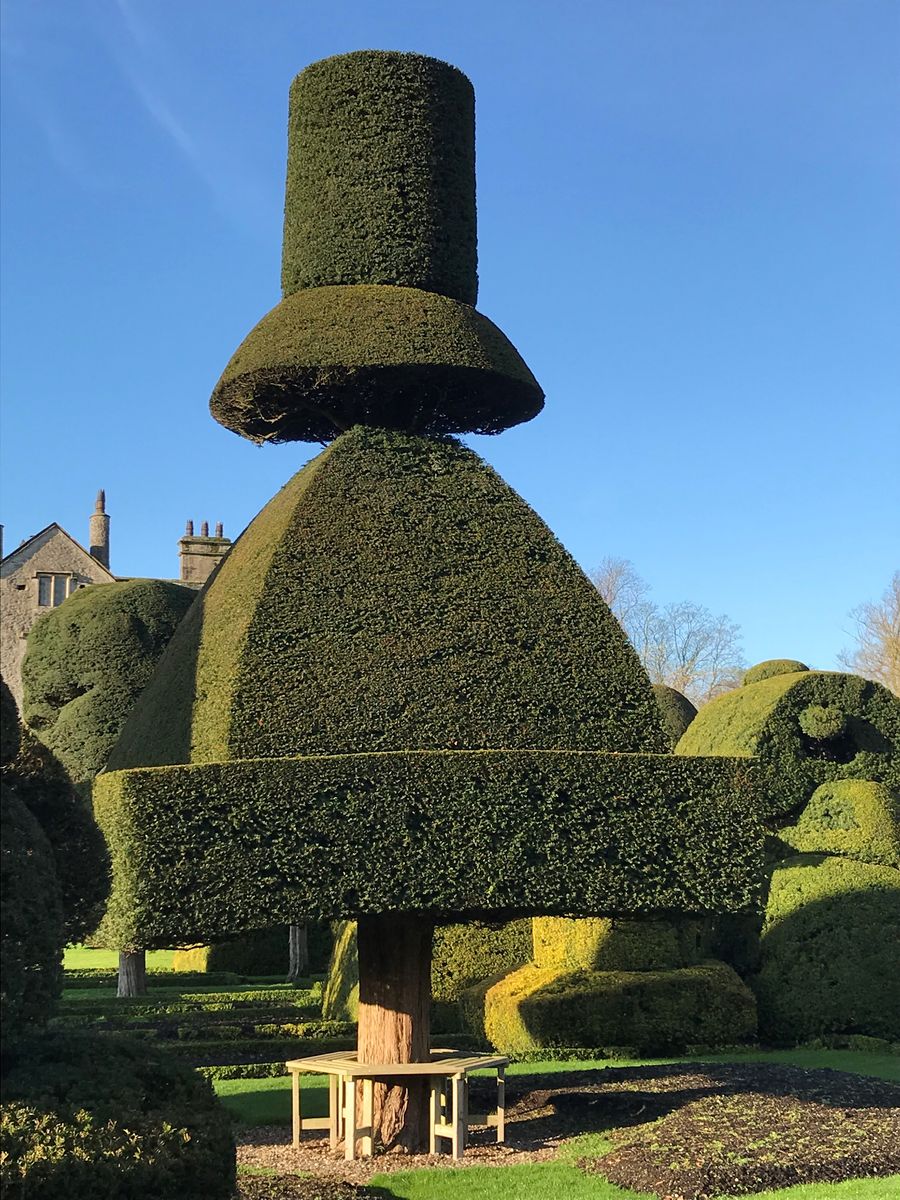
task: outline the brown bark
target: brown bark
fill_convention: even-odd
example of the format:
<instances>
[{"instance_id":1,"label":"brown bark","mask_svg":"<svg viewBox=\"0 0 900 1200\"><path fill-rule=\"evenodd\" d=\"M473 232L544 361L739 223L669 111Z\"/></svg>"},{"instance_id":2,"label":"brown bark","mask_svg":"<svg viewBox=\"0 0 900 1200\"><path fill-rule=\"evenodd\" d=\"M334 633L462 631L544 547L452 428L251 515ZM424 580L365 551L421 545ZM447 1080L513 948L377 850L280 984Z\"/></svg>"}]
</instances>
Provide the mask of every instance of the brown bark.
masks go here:
<instances>
[{"instance_id":1,"label":"brown bark","mask_svg":"<svg viewBox=\"0 0 900 1200\"><path fill-rule=\"evenodd\" d=\"M308 946L308 932L306 923L289 925L289 962L288 981L296 983L304 976L308 968L309 961Z\"/></svg>"},{"instance_id":2,"label":"brown bark","mask_svg":"<svg viewBox=\"0 0 900 1200\"><path fill-rule=\"evenodd\" d=\"M417 914L388 914L362 917L358 921L359 992L358 1053L359 1062L402 1063L429 1061L430 1051L431 962L433 923ZM375 1084L374 1130L376 1145L383 1149L417 1153L428 1150L428 1085L425 1079L404 1083Z\"/></svg>"},{"instance_id":3,"label":"brown bark","mask_svg":"<svg viewBox=\"0 0 900 1200\"><path fill-rule=\"evenodd\" d=\"M145 994L147 989L146 984L146 955L144 950L128 952L120 952L119 959L117 997L131 997Z\"/></svg>"}]
</instances>

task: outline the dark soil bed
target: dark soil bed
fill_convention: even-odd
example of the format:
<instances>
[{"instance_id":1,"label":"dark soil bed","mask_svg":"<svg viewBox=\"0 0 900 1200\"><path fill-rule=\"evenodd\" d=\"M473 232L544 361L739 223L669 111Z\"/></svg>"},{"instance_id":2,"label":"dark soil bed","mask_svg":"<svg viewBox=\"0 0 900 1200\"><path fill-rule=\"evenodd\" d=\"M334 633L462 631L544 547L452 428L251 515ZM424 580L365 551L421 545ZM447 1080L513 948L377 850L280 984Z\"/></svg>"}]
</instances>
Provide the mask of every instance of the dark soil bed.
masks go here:
<instances>
[{"instance_id":1,"label":"dark soil bed","mask_svg":"<svg viewBox=\"0 0 900 1200\"><path fill-rule=\"evenodd\" d=\"M455 1165L445 1156L388 1156L345 1163L341 1151L329 1152L327 1138L305 1139L300 1150L291 1150L287 1128L247 1129L239 1139L239 1163L276 1169L279 1180L241 1176L242 1197L253 1200L350 1200L353 1191L276 1191L274 1187L311 1186L309 1181L285 1178L288 1172L311 1172L321 1188L347 1182L364 1185L374 1173L439 1165L486 1166L552 1160L562 1142L582 1133L604 1132L615 1148L603 1157L581 1160L581 1167L626 1188L684 1200L748 1193L805 1182L826 1182L900 1172L900 1086L880 1080L829 1070L810 1070L767 1064L701 1064L691 1063L510 1077L507 1081L507 1139L497 1147L494 1128L474 1128L463 1162ZM486 1109L494 1081L472 1080L471 1111ZM355 1192L356 1200L365 1200L369 1192Z\"/></svg>"}]
</instances>

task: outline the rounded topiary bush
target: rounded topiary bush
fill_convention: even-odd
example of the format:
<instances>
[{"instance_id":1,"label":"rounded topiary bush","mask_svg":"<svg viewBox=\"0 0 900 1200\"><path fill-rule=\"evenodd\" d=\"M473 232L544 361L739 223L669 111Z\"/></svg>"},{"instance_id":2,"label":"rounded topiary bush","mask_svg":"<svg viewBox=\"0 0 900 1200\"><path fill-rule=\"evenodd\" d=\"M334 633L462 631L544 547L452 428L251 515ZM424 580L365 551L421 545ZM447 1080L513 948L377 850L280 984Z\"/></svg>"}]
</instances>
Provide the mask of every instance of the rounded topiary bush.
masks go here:
<instances>
[{"instance_id":1,"label":"rounded topiary bush","mask_svg":"<svg viewBox=\"0 0 900 1200\"><path fill-rule=\"evenodd\" d=\"M149 680L162 653L198 593L182 585L160 580L139 579L80 588L65 604L42 616L29 633L27 654L23 666L24 720L61 761L76 785L87 783L103 768L134 702Z\"/></svg>"},{"instance_id":2,"label":"rounded topiary bush","mask_svg":"<svg viewBox=\"0 0 900 1200\"><path fill-rule=\"evenodd\" d=\"M664 725L669 736L671 747L674 747L697 714L697 708L687 697L675 689L663 684L652 684L653 692L663 718Z\"/></svg>"},{"instance_id":3,"label":"rounded topiary bush","mask_svg":"<svg viewBox=\"0 0 900 1200\"><path fill-rule=\"evenodd\" d=\"M763 785L759 793L766 804L762 815L780 821L806 804L819 785L843 779L863 779L900 789L900 700L883 686L854 675L806 671L780 674L760 680L719 697L702 708L677 745L676 755L755 755L759 761Z\"/></svg>"},{"instance_id":4,"label":"rounded topiary bush","mask_svg":"<svg viewBox=\"0 0 900 1200\"><path fill-rule=\"evenodd\" d=\"M797 660L785 659L773 659L763 661L748 669L744 674L742 681L744 686L780 675L807 671L811 669L805 664Z\"/></svg>"},{"instance_id":5,"label":"rounded topiary bush","mask_svg":"<svg viewBox=\"0 0 900 1200\"><path fill-rule=\"evenodd\" d=\"M695 965L707 956L710 936L708 922L698 919L652 919L584 918L580 919L540 917L532 920L534 964L543 968L619 971L661 970Z\"/></svg>"},{"instance_id":6,"label":"rounded topiary bush","mask_svg":"<svg viewBox=\"0 0 900 1200\"><path fill-rule=\"evenodd\" d=\"M3 972L0 987L0 1024L5 1055L15 1039L31 1028L43 1025L52 1014L62 986L63 911L53 852L39 824L26 805L16 794L8 778L0 784L0 935L2 939Z\"/></svg>"},{"instance_id":7,"label":"rounded topiary bush","mask_svg":"<svg viewBox=\"0 0 900 1200\"><path fill-rule=\"evenodd\" d=\"M795 824L779 832L780 840L798 851L839 855L878 865L900 867L900 794L881 784L862 780L848 779L820 785Z\"/></svg>"},{"instance_id":8,"label":"rounded topiary bush","mask_svg":"<svg viewBox=\"0 0 900 1200\"><path fill-rule=\"evenodd\" d=\"M16 1050L2 1084L2 1165L0 1171L5 1196L13 1200L157 1200L226 1200L233 1195L235 1183L235 1150L228 1115L218 1103L208 1082L173 1058L141 1041L130 1041L107 1034L103 1038L67 1031L20 1043Z\"/></svg>"},{"instance_id":9,"label":"rounded topiary bush","mask_svg":"<svg viewBox=\"0 0 900 1200\"><path fill-rule=\"evenodd\" d=\"M803 855L787 860L773 872L760 943L760 968L749 980L757 996L761 1038L788 1045L828 1034L858 1034L891 1039L900 1039L900 871L833 856Z\"/></svg>"},{"instance_id":10,"label":"rounded topiary bush","mask_svg":"<svg viewBox=\"0 0 900 1200\"><path fill-rule=\"evenodd\" d=\"M564 971L551 967L526 966L484 986L470 990L462 1000L470 1029L482 1033L499 1052L519 1056L553 1048L598 1047L626 1049L639 1054L680 1052L690 1046L731 1045L753 1039L756 1032L756 1012L753 995L732 969L719 962L705 962L688 968L658 971Z\"/></svg>"}]
</instances>

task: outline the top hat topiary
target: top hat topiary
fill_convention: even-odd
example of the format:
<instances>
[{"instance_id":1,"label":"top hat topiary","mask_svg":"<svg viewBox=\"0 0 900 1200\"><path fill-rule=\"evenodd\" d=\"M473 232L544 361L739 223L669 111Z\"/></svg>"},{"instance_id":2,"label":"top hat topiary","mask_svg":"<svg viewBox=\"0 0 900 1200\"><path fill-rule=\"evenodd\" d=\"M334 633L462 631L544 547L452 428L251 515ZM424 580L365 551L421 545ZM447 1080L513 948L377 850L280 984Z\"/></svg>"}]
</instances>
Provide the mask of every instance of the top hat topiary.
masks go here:
<instances>
[{"instance_id":1,"label":"top hat topiary","mask_svg":"<svg viewBox=\"0 0 900 1200\"><path fill-rule=\"evenodd\" d=\"M291 88L282 280L284 299L248 335L227 366L211 398L211 412L223 425L256 442L329 441L356 422L425 434L471 432L494 433L533 417L543 406L543 392L506 335L473 308L477 295L474 154L474 94L469 80L453 66L419 54L363 51L318 61L297 76Z\"/></svg>"}]
</instances>

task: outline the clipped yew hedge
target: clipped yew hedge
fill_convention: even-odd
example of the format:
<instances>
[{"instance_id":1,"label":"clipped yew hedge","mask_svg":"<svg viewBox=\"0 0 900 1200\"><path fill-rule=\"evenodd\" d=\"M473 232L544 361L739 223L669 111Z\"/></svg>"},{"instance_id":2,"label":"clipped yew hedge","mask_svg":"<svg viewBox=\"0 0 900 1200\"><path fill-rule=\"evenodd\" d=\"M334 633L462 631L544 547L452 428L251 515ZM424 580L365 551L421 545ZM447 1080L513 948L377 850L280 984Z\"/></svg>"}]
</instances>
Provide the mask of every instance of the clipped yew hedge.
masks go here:
<instances>
[{"instance_id":1,"label":"clipped yew hedge","mask_svg":"<svg viewBox=\"0 0 900 1200\"><path fill-rule=\"evenodd\" d=\"M216 1101L209 1082L169 1055L144 1042L67 1031L20 1043L3 1081L0 1120L0 1180L8 1200L170 1200L228 1200L234 1193L236 1177L235 1150L228 1114Z\"/></svg>"},{"instance_id":2,"label":"clipped yew hedge","mask_svg":"<svg viewBox=\"0 0 900 1200\"><path fill-rule=\"evenodd\" d=\"M900 793L880 784L862 780L846 779L820 785L794 825L779 831L780 839L798 851L839 855L878 865L900 867Z\"/></svg>"},{"instance_id":3,"label":"clipped yew hedge","mask_svg":"<svg viewBox=\"0 0 900 1200\"><path fill-rule=\"evenodd\" d=\"M15 700L5 681L0 676L0 766L5 766L15 758L19 749L19 715Z\"/></svg>"},{"instance_id":4,"label":"clipped yew hedge","mask_svg":"<svg viewBox=\"0 0 900 1200\"><path fill-rule=\"evenodd\" d=\"M227 365L211 396L210 409L217 422L254 441L275 443L296 440L328 442L356 423L430 434L466 432L494 433L537 415L543 404L543 391L513 345L497 326L476 310L434 293L385 284L314 288L289 295L252 329Z\"/></svg>"},{"instance_id":5,"label":"clipped yew hedge","mask_svg":"<svg viewBox=\"0 0 900 1200\"><path fill-rule=\"evenodd\" d=\"M748 764L726 760L682 760L659 756L487 751L349 755L128 770L100 776L96 789L97 813L110 844L116 869L108 916L122 939L150 947L177 944L198 935L206 940L298 914L314 917L411 910L430 913L438 920L581 912L630 914L752 908L757 898L756 872L759 841ZM662 862L666 869L649 871L646 864Z\"/></svg>"},{"instance_id":6,"label":"clipped yew hedge","mask_svg":"<svg viewBox=\"0 0 900 1200\"><path fill-rule=\"evenodd\" d=\"M788 859L773 872L761 938L759 970L747 978L757 995L761 1037L769 1042L792 1044L831 1034L865 1035L900 1041L900 870L862 863L842 857L810 854Z\"/></svg>"},{"instance_id":7,"label":"clipped yew hedge","mask_svg":"<svg viewBox=\"0 0 900 1200\"><path fill-rule=\"evenodd\" d=\"M721 962L706 962L689 967L658 971L569 971L531 965L505 975L502 979L469 992L463 999L470 1028L482 1028L489 1043L502 1053L519 1056L554 1047L599 1046L625 1048L639 1054L680 1052L692 1046L732 1045L754 1039L756 1032L756 1011L753 996L734 971Z\"/></svg>"},{"instance_id":8,"label":"clipped yew hedge","mask_svg":"<svg viewBox=\"0 0 900 1200\"><path fill-rule=\"evenodd\" d=\"M662 970L695 965L708 956L711 934L707 923L699 919L675 918L668 920L647 918L638 921L609 918L578 919L547 917L535 917L532 922L533 960L537 967L574 970L579 969L607 971Z\"/></svg>"},{"instance_id":9,"label":"clipped yew hedge","mask_svg":"<svg viewBox=\"0 0 900 1200\"><path fill-rule=\"evenodd\" d=\"M806 671L774 675L732 691L704 705L676 747L676 755L754 755L759 757L761 776L762 817L782 818L801 809L820 785L844 779L860 779L883 784L895 790L900 788L900 700L883 686L854 675Z\"/></svg>"},{"instance_id":10,"label":"clipped yew hedge","mask_svg":"<svg viewBox=\"0 0 900 1200\"><path fill-rule=\"evenodd\" d=\"M474 90L465 75L445 62L417 54L369 50L341 55L314 62L295 78L290 92L282 281L284 295L324 285L368 283L393 284L447 295L472 306L477 299L476 248Z\"/></svg>"},{"instance_id":11,"label":"clipped yew hedge","mask_svg":"<svg viewBox=\"0 0 900 1200\"><path fill-rule=\"evenodd\" d=\"M489 466L458 442L355 427L305 466L270 502L238 540L202 597L180 625L150 683L138 701L109 760L109 768L299 755L431 749L572 749L665 753L668 743L647 677L634 650L597 591L538 516Z\"/></svg>"},{"instance_id":12,"label":"clipped yew hedge","mask_svg":"<svg viewBox=\"0 0 900 1200\"><path fill-rule=\"evenodd\" d=\"M688 698L675 689L663 684L652 684L653 693L660 710L671 747L674 748L696 715L698 710Z\"/></svg>"},{"instance_id":13,"label":"clipped yew hedge","mask_svg":"<svg viewBox=\"0 0 900 1200\"><path fill-rule=\"evenodd\" d=\"M774 659L761 662L748 669L743 675L742 684L747 685L780 675L809 671L809 667L798 660L786 659Z\"/></svg>"},{"instance_id":14,"label":"clipped yew hedge","mask_svg":"<svg viewBox=\"0 0 900 1200\"><path fill-rule=\"evenodd\" d=\"M27 654L23 665L24 721L59 759L76 784L86 784L104 766L134 701L150 679L157 662L177 626L198 593L190 588L163 580L139 579L81 588L64 604L42 616L29 633Z\"/></svg>"}]
</instances>

